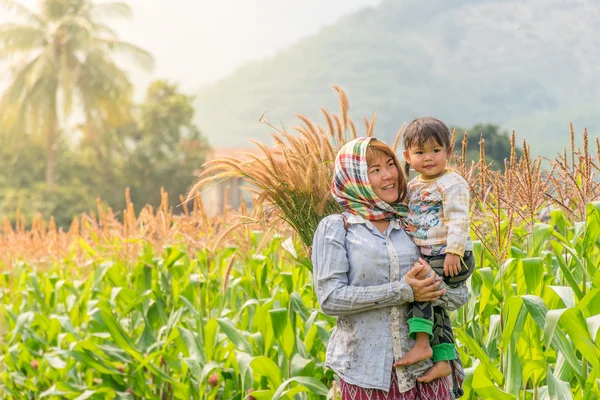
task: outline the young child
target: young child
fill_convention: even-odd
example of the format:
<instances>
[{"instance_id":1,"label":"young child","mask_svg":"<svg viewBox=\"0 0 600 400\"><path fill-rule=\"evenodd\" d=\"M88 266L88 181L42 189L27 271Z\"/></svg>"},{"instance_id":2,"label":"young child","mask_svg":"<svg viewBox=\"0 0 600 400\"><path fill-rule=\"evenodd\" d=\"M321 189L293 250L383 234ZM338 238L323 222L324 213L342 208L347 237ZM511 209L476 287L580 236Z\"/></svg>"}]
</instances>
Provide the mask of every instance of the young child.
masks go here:
<instances>
[{"instance_id":1,"label":"young child","mask_svg":"<svg viewBox=\"0 0 600 400\"><path fill-rule=\"evenodd\" d=\"M420 249L423 256L448 286L455 287L465 281L471 274L474 268L474 259L472 255L472 243L469 237L469 185L458 173L445 168L451 153L451 135L449 129L443 122L431 117L424 117L413 120L405 130L403 142L404 146L405 168L407 176L411 166L421 175L409 181L408 188L409 214L405 221L407 229ZM398 361L396 365L409 365L433 356L434 367L417 380L424 382L449 375L452 370L448 362L456 358L456 354L451 324L448 315L444 309L429 302L423 303L415 302L410 305L408 319L410 334L416 341L412 349Z\"/></svg>"}]
</instances>

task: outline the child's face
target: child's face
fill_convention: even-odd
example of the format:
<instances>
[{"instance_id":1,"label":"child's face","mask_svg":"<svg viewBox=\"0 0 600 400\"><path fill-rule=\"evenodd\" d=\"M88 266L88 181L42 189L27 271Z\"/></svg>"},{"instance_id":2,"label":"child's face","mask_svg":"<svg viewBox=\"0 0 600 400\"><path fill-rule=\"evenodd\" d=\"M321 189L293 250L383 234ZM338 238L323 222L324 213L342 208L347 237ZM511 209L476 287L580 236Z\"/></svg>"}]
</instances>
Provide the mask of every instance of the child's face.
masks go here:
<instances>
[{"instance_id":1,"label":"child's face","mask_svg":"<svg viewBox=\"0 0 600 400\"><path fill-rule=\"evenodd\" d=\"M433 179L442 175L446 166L448 160L450 156L450 152L441 145L436 143L426 142L423 147L413 146L406 151L404 151L404 157L407 163L409 164L426 179Z\"/></svg>"}]
</instances>

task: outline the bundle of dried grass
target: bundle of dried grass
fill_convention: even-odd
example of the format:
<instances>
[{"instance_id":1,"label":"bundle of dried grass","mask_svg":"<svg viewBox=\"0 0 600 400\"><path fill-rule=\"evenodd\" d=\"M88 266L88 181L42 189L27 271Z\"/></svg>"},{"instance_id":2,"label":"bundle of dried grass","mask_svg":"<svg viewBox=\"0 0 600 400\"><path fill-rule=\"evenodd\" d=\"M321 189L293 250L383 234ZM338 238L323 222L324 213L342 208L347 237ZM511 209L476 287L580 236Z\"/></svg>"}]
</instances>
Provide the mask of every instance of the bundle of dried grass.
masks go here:
<instances>
[{"instance_id":1,"label":"bundle of dried grass","mask_svg":"<svg viewBox=\"0 0 600 400\"><path fill-rule=\"evenodd\" d=\"M342 145L357 136L355 125L348 114L349 104L344 91L338 87L334 87L339 95L341 115L333 115L321 108L327 122L326 129L314 123L302 115L296 115L301 123L292 129L298 134L292 134L283 129L277 128L261 117L261 121L273 129L274 147L269 147L261 143L253 141L262 151L262 155L258 156L245 152L236 157L226 157L207 162L198 182L190 191L188 199L192 198L205 186L235 177L244 178L249 185L246 189L255 193L253 216L240 223L264 221L268 217L276 217L288 223L297 233L306 246L310 246L316 227L323 216L341 212L341 207L331 198L330 187L333 175L333 163L336 155ZM374 124L374 118L370 122L366 120L367 134L371 134Z\"/></svg>"}]
</instances>

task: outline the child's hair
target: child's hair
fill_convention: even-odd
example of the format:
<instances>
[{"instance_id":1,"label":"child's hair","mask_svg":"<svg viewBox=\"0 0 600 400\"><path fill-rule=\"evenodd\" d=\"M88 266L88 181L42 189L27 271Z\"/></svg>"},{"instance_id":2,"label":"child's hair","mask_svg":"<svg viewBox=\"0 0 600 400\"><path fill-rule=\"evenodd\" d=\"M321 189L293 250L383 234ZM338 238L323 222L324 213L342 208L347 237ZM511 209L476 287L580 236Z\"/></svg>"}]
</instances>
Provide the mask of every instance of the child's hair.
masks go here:
<instances>
[{"instance_id":1,"label":"child's hair","mask_svg":"<svg viewBox=\"0 0 600 400\"><path fill-rule=\"evenodd\" d=\"M405 201L407 194L407 183L405 175L402 172L399 161L396 155L389 145L373 137L369 142L366 153L367 164L370 164L374 161L376 157L380 156L392 158L396 167L398 170L398 198L397 203L402 203Z\"/></svg>"},{"instance_id":2,"label":"child's hair","mask_svg":"<svg viewBox=\"0 0 600 400\"><path fill-rule=\"evenodd\" d=\"M405 151L414 146L421 148L423 147L425 143L431 143L443 146L448 151L450 151L451 141L451 134L448 127L441 121L433 117L419 117L410 122L405 131L403 137L403 146ZM405 162L404 169L407 176L409 176L410 170L410 164Z\"/></svg>"}]
</instances>

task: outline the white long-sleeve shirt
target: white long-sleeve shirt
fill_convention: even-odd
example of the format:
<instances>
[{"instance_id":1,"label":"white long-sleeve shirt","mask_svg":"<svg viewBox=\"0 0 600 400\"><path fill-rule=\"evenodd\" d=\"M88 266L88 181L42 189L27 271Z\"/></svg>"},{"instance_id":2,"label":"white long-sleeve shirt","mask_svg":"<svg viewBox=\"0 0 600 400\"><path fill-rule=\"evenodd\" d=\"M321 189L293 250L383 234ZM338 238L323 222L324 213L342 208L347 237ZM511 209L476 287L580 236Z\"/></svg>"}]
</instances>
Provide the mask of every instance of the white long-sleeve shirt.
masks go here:
<instances>
[{"instance_id":1,"label":"white long-sleeve shirt","mask_svg":"<svg viewBox=\"0 0 600 400\"><path fill-rule=\"evenodd\" d=\"M406 219L407 229L424 255L435 255L445 253L452 253L463 257L465 250L472 250L472 245L469 235L470 226L469 219L469 186L465 179L454 171L446 170L442 176L430 180L424 179L420 176L411 180L408 185L409 214Z\"/></svg>"}]
</instances>

